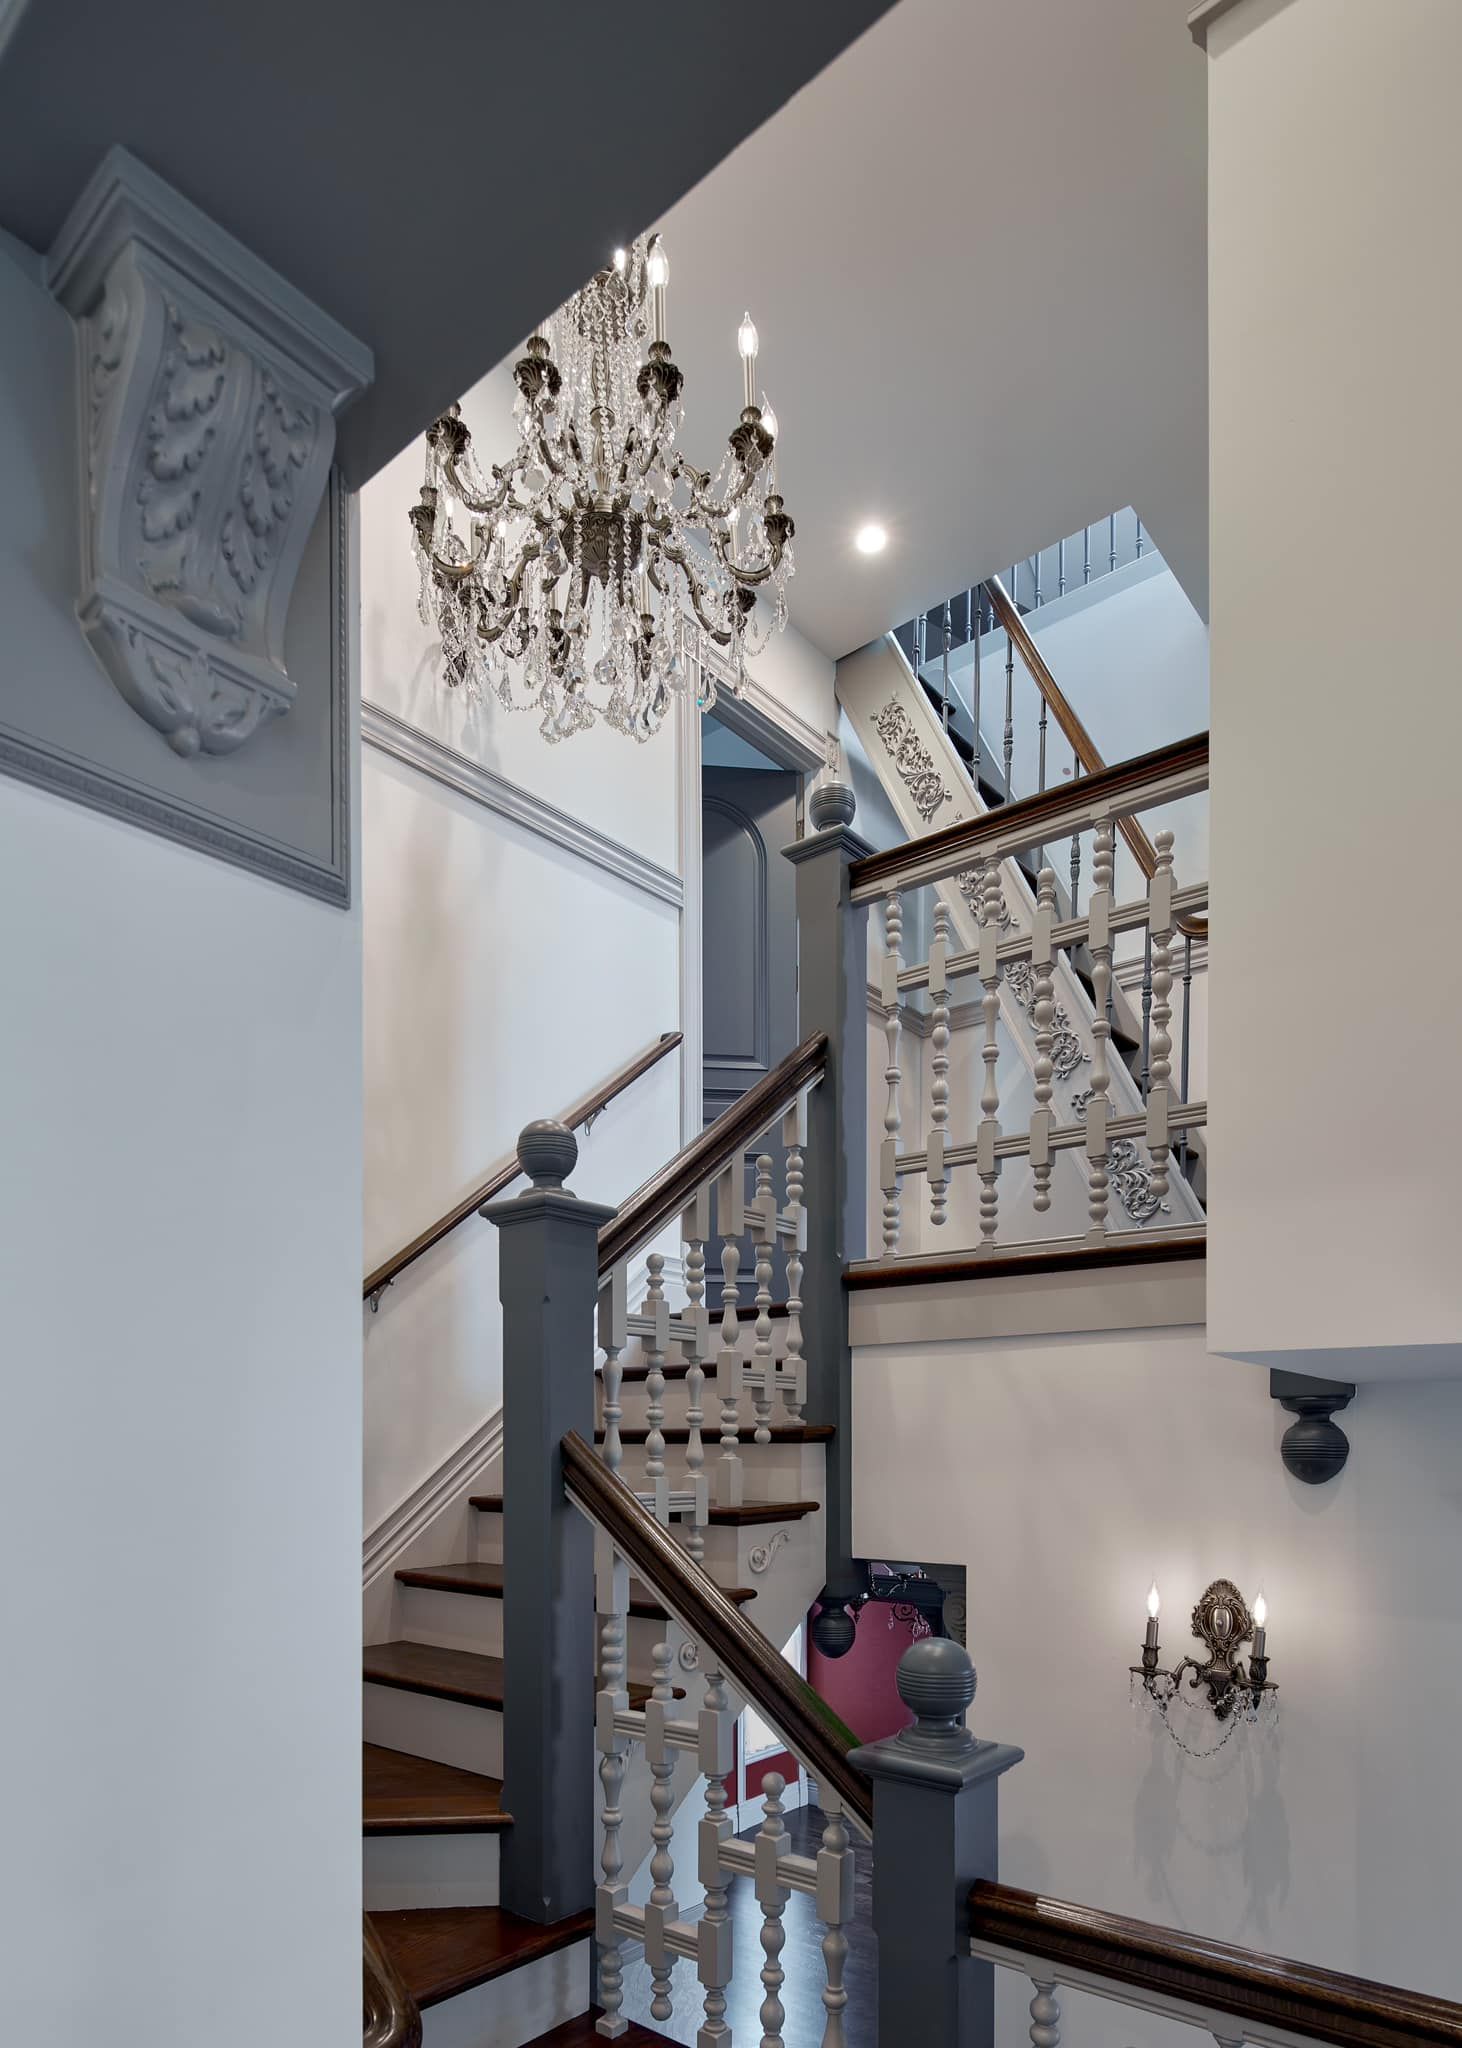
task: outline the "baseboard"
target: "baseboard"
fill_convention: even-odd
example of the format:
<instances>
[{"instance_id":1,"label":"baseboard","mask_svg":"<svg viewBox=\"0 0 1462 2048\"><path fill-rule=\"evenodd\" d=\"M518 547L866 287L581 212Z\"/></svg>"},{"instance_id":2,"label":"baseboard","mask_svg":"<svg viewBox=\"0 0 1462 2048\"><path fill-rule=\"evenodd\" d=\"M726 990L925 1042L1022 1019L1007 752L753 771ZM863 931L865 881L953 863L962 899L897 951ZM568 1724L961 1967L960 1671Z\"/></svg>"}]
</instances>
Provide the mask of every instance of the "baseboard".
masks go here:
<instances>
[{"instance_id":1,"label":"baseboard","mask_svg":"<svg viewBox=\"0 0 1462 2048\"><path fill-rule=\"evenodd\" d=\"M397 1565L403 1552L464 1495L476 1490L487 1468L501 1460L503 1444L503 1410L499 1408L366 1533L363 1544L363 1588L368 1591L374 1582Z\"/></svg>"}]
</instances>

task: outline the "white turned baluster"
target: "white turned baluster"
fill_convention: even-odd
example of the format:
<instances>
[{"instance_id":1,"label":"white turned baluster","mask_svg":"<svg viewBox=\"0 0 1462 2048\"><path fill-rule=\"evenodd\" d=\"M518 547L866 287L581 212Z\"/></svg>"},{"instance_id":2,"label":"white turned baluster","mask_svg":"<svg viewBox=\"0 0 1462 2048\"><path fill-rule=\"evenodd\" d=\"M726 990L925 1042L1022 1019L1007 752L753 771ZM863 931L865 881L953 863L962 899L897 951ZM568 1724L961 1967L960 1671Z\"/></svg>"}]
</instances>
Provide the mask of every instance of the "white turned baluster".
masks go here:
<instances>
[{"instance_id":1,"label":"white turned baluster","mask_svg":"<svg viewBox=\"0 0 1462 2048\"><path fill-rule=\"evenodd\" d=\"M1150 1024L1150 1069L1146 1138L1152 1172L1152 1194L1160 1200L1167 1196L1169 1181L1169 1126L1172 1040L1168 1028L1171 1018L1172 961L1173 833L1165 829L1155 834L1156 866L1149 887L1149 927L1152 945L1152 1006Z\"/></svg>"},{"instance_id":2,"label":"white turned baluster","mask_svg":"<svg viewBox=\"0 0 1462 2048\"><path fill-rule=\"evenodd\" d=\"M765 1960L760 1974L765 1994L759 2014L763 2030L761 2048L782 2048L785 2013L778 1994L786 1978L779 1961L785 1941L783 1917L789 1893L779 1880L776 1863L787 1846L781 1798L786 1783L777 1772L769 1772L763 1781L764 1819L754 1843L756 1896L764 1914L760 1938Z\"/></svg>"},{"instance_id":3,"label":"white turned baluster","mask_svg":"<svg viewBox=\"0 0 1462 2048\"><path fill-rule=\"evenodd\" d=\"M653 1512L663 1525L669 1525L669 1494L665 1460L665 1383L664 1368L669 1341L669 1310L663 1287L664 1256L653 1252L647 1257L648 1289L645 1311L654 1326L647 1340L646 1362L647 1426L645 1475L653 1498Z\"/></svg>"},{"instance_id":4,"label":"white turned baluster","mask_svg":"<svg viewBox=\"0 0 1462 2048\"><path fill-rule=\"evenodd\" d=\"M664 1732L674 1699L671 1678L672 1649L664 1640L653 1651L654 1682L651 1698L645 1709L645 1751L651 1774L652 1850L649 1869L653 1884L644 1911L644 1952L652 1977L651 2014L658 2021L669 2020L674 2012L670 1989L674 1954L665 1939L665 1928L678 1917L678 1905L673 1887L674 1863L670 1848L673 1832L675 1752Z\"/></svg>"},{"instance_id":5,"label":"white turned baluster","mask_svg":"<svg viewBox=\"0 0 1462 2048\"><path fill-rule=\"evenodd\" d=\"M826 1981L822 1996L825 2014L822 2048L845 2048L846 2038L843 2017L848 2001L843 1972L850 1945L843 1930L854 1911L854 1855L839 1801L830 1793L823 1794L826 1822L816 1862L816 1912L826 1929L822 1943Z\"/></svg>"},{"instance_id":6,"label":"white turned baluster","mask_svg":"<svg viewBox=\"0 0 1462 2048\"><path fill-rule=\"evenodd\" d=\"M1031 1118L1029 1155L1033 1179L1033 1209L1040 1214L1049 1210L1052 1166L1049 1139L1051 1120L1055 1002L1052 933L1055 917L1055 878L1052 869L1042 866L1038 879L1037 906L1032 931L1033 998L1032 1015L1036 1037L1036 1055L1034 1067L1034 1106Z\"/></svg>"},{"instance_id":7,"label":"white turned baluster","mask_svg":"<svg viewBox=\"0 0 1462 2048\"><path fill-rule=\"evenodd\" d=\"M933 936L928 959L928 985L932 1001L930 1129L927 1142L927 1176L930 1193L930 1220L933 1225L942 1226L947 1220L948 1184L944 1153L948 1117L949 1081L950 1008L946 968L950 922L948 909L942 900L936 900L933 922Z\"/></svg>"},{"instance_id":8,"label":"white turned baluster","mask_svg":"<svg viewBox=\"0 0 1462 2048\"><path fill-rule=\"evenodd\" d=\"M627 1342L627 1266L622 1263L615 1266L601 1287L598 1302L598 1338L605 1355L602 1377L604 1438L603 1459L611 1470L618 1472L622 1463L621 1418L622 1354Z\"/></svg>"},{"instance_id":9,"label":"white turned baluster","mask_svg":"<svg viewBox=\"0 0 1462 2048\"><path fill-rule=\"evenodd\" d=\"M1029 2009L1031 2022L1029 2032L1031 2048L1060 2048L1060 2008L1054 1980L1044 1980L1031 1978L1035 1994L1030 2002Z\"/></svg>"},{"instance_id":10,"label":"white turned baluster","mask_svg":"<svg viewBox=\"0 0 1462 2048\"><path fill-rule=\"evenodd\" d=\"M706 1810L698 1828L698 1877L705 1895L704 1910L697 1927L698 1975L704 1990L704 2022L697 2034L697 2048L731 2048L731 2030L725 2019L727 1986L732 1977L733 1947L726 1872L721 1863L722 1845L733 1837L733 1824L727 1813L726 1780L734 1764L733 1747L734 1718L725 1679L714 1668L706 1673L704 1705L699 1718L699 1766L705 1778Z\"/></svg>"},{"instance_id":11,"label":"white turned baluster","mask_svg":"<svg viewBox=\"0 0 1462 2048\"><path fill-rule=\"evenodd\" d=\"M682 1228L686 1251L685 1277L688 1300L683 1322L688 1331L685 1347L687 1362L687 1413L688 1439L686 1455L687 1478L695 1497L695 1509L687 1540L688 1553L698 1562L704 1558L706 1491L703 1427L704 1365L709 1355L709 1320L705 1304L705 1243L710 1234L710 1190L703 1186L684 1213Z\"/></svg>"},{"instance_id":12,"label":"white turned baluster","mask_svg":"<svg viewBox=\"0 0 1462 2048\"><path fill-rule=\"evenodd\" d=\"M773 1258L776 1230L776 1207L773 1186L773 1160L765 1153L756 1159L756 1184L753 1217L753 1237L756 1260L756 1315L752 1377L752 1398L755 1421L754 1441L761 1446L771 1442L770 1423L773 1403L775 1367L773 1355L771 1318Z\"/></svg>"},{"instance_id":13,"label":"white turned baluster","mask_svg":"<svg viewBox=\"0 0 1462 2048\"><path fill-rule=\"evenodd\" d=\"M615 1715L627 1708L626 1663L628 1571L605 1532L595 1529L596 1606L599 1616L600 1656L596 1712L596 1744L600 1752L599 1773L603 1793L601 1865L601 1881L596 1890L595 1929L599 1965L598 1990L602 2013L595 2031L611 2037L623 2034L621 1936L615 1922L616 1911L627 1902L627 1887L620 1882L623 1869L621 1838L623 1812L620 1806L630 1739L616 1732Z\"/></svg>"},{"instance_id":14,"label":"white turned baluster","mask_svg":"<svg viewBox=\"0 0 1462 2048\"><path fill-rule=\"evenodd\" d=\"M1112 981L1110 918L1113 870L1114 827L1110 817L1103 817L1096 823L1088 923L1088 944L1092 965L1094 1018L1091 1085L1086 1114L1086 1148L1089 1165L1089 1237L1099 1241L1106 1233L1109 1196L1108 1149L1109 1085L1108 1047L1111 1033L1107 1014Z\"/></svg>"},{"instance_id":15,"label":"white turned baluster","mask_svg":"<svg viewBox=\"0 0 1462 2048\"><path fill-rule=\"evenodd\" d=\"M982 1005L985 1033L983 1050L984 1076L981 1098L982 1117L977 1132L977 1169L981 1182L980 1208L981 1250L993 1250L998 1223L998 1187L999 1163L995 1148L999 1133L998 1114L1000 1099L996 1073L998 1059L999 963L1001 884L999 859L992 855L986 863L983 875L979 937L979 973L983 990Z\"/></svg>"},{"instance_id":16,"label":"white turned baluster","mask_svg":"<svg viewBox=\"0 0 1462 2048\"><path fill-rule=\"evenodd\" d=\"M787 1294L787 1323L786 1352L782 1370L782 1394L785 1411L790 1422L802 1422L806 1397L806 1366L803 1351L801 1286L807 1242L807 1216L804 1192L804 1153L807 1131L807 1098L804 1092L785 1114L782 1137L786 1154L786 1208L794 1233L788 1240L786 1264Z\"/></svg>"},{"instance_id":17,"label":"white turned baluster","mask_svg":"<svg viewBox=\"0 0 1462 2048\"><path fill-rule=\"evenodd\" d=\"M743 1163L738 1155L721 1176L716 1185L716 1229L722 1240L722 1304L721 1343L717 1356L716 1382L721 1411L720 1426L721 1455L716 1468L716 1501L722 1506L738 1506L743 1501L743 1469L739 1449L739 1414L742 1371L737 1310L741 1235L745 1227Z\"/></svg>"},{"instance_id":18,"label":"white turned baluster","mask_svg":"<svg viewBox=\"0 0 1462 2048\"><path fill-rule=\"evenodd\" d=\"M901 1075L900 1054L901 1020L898 980L901 964L902 906L897 889L890 891L885 900L885 953L882 965L882 1001L887 1052L885 1079L888 1090L880 1164L880 1184L883 1195L882 1237L885 1256L897 1254L901 1220L901 1192L897 1159L901 1120Z\"/></svg>"}]
</instances>

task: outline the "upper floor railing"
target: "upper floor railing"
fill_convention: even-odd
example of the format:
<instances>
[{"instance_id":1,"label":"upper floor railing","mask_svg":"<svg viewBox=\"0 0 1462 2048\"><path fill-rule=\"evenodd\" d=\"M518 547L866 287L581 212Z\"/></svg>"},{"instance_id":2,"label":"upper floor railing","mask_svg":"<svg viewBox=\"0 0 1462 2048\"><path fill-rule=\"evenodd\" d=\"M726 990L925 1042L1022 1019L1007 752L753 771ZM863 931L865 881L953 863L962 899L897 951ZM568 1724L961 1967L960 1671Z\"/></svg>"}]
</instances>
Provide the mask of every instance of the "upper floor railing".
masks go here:
<instances>
[{"instance_id":1,"label":"upper floor railing","mask_svg":"<svg viewBox=\"0 0 1462 2048\"><path fill-rule=\"evenodd\" d=\"M1155 1214L1169 1192L1170 1148L1206 1122L1206 1105L1188 1099L1189 1005L1184 1003L1183 1051L1175 1074L1171 1025L1176 940L1185 922L1196 927L1208 907L1207 881L1178 884L1173 868L1174 831L1164 826L1150 842L1138 814L1180 802L1208 787L1208 736L1199 736L852 863L850 901L882 905L884 946L880 994L886 1042L886 1099L878 1171L882 1200L882 1255L901 1252L903 1183L913 1175L927 1181L931 1226L948 1220L950 1179L956 1168L973 1167L980 1178L979 1248L993 1251L999 1238L1002 1164L1021 1158L1030 1166L1032 1208L1038 1216L1050 1209L1055 1161L1065 1151L1080 1158L1088 1186L1088 1240L1101 1241L1114 1225L1113 1180L1129 1168L1136 1145L1146 1146L1145 1195ZM1146 962L1139 1110L1114 1114L1112 1039L1113 946L1122 934L1142 932ZM980 1114L974 1129L961 1132L952 1122L949 1053L951 992L960 981L978 982L982 1025ZM1005 1127L998 1082L1002 997L1021 1011L1034 1033L1031 1108L1022 1128ZM904 1004L915 991L927 994L931 1019L928 1112L921 1144L904 1141ZM979 928L975 949L955 949L948 893L935 895L928 958L910 964L903 958L904 900L913 889L951 884ZM1045 847L1088 832L1093 838L1091 887L1083 910L1061 917ZM1089 1072L1081 1041L1056 993L1058 962L1080 952L1091 993ZM1122 901L1114 893L1114 838L1119 829L1153 856L1145 895ZM1006 908L1003 863L1027 855L1038 861L1034 915L1021 930ZM1058 1078L1069 1098L1064 1116L1055 1101Z\"/></svg>"}]
</instances>

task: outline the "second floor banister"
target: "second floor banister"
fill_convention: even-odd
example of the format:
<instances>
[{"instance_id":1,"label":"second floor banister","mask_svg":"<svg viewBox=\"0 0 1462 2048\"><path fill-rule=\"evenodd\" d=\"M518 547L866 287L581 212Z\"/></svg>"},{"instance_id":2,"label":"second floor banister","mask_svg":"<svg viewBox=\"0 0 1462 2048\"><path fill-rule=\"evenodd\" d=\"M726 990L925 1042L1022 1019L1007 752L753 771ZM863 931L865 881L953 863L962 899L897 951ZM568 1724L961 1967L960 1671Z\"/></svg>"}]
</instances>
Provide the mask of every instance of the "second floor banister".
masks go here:
<instances>
[{"instance_id":1,"label":"second floor banister","mask_svg":"<svg viewBox=\"0 0 1462 2048\"><path fill-rule=\"evenodd\" d=\"M1176 1177L1185 1176L1192 1134L1206 1123L1206 1105L1189 1094L1194 930L1206 932L1207 882L1177 882L1172 829L1162 828L1150 842L1138 814L1173 807L1208 787L1208 738L1204 733L851 863L849 903L883 906L883 942L879 999L887 1048L883 1137L877 1151L884 1258L902 1251L904 1180L922 1174L929 1191L928 1222L938 1229L950 1220L950 1174L972 1166L979 1176L978 1247L988 1253L1013 1240L1001 1231L1001 1167L1016 1158L1029 1162L1031 1214L1044 1218L1058 1194L1069 1213L1071 1192L1055 1182L1058 1157L1071 1153L1085 1176L1086 1240L1101 1242L1120 1220L1144 1226L1165 1209ZM950 1107L952 988L962 980L975 982L979 1119L961 1132ZM1113 1003L1120 940L1142 933L1140 1063L1130 1075L1117 1061ZM1059 915L1055 872L1043 856L1047 844L1092 834L1091 886L1080 914ZM1022 1124L1003 1123L1002 1044L1021 1031L1029 1042L1030 1110ZM1153 856L1145 895L1119 902L1114 888L1116 832L1129 823ZM915 994L928 998L929 1081L905 1073L905 1005ZM1019 924L1006 902L1007 862L1033 849L1039 862L1033 907ZM905 962L906 897L926 887L934 895L927 959ZM920 1143L905 1140L905 1100L916 1093L929 1104ZM974 947L954 943L955 908L976 927ZM1084 988L1090 996L1090 1024L1079 1023ZM1177 987L1182 1022L1173 1026Z\"/></svg>"},{"instance_id":2,"label":"second floor banister","mask_svg":"<svg viewBox=\"0 0 1462 2048\"><path fill-rule=\"evenodd\" d=\"M1228 2048L1240 2044L1328 2043L1333 2048L1462 2048L1462 2008L1450 2001L986 1880L973 1884L968 1901L971 1950L979 1958L1029 1976L1034 1990L1031 2008L1031 2048L1061 2048L1059 1988L1084 1991L1189 2024Z\"/></svg>"}]
</instances>

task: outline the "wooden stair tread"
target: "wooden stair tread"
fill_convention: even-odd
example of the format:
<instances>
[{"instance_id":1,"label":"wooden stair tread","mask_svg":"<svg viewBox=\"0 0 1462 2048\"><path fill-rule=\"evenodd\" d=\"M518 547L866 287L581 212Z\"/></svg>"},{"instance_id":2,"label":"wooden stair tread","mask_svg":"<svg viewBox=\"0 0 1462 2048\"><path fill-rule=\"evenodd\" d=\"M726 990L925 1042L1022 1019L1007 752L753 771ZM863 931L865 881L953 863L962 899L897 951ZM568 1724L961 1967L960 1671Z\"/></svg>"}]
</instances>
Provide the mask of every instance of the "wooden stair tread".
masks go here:
<instances>
[{"instance_id":1,"label":"wooden stair tread","mask_svg":"<svg viewBox=\"0 0 1462 2048\"><path fill-rule=\"evenodd\" d=\"M498 1657L409 1641L399 1640L365 1647L362 1681L447 1699L471 1706L502 1710L504 1662ZM651 1695L648 1685L631 1683L627 1687L631 1707L641 1708Z\"/></svg>"},{"instance_id":2,"label":"wooden stair tread","mask_svg":"<svg viewBox=\"0 0 1462 2048\"><path fill-rule=\"evenodd\" d=\"M419 2006L426 2008L590 1936L595 1921L592 1909L548 1925L532 1923L498 1906L411 1909L374 1913L370 1917L391 1959Z\"/></svg>"},{"instance_id":3,"label":"wooden stair tread","mask_svg":"<svg viewBox=\"0 0 1462 2048\"><path fill-rule=\"evenodd\" d=\"M558 2026L549 2032L535 2038L526 2048L603 2048L604 2037L595 2031L600 2009L593 2008L587 2012ZM677 2048L670 2038L637 2021L629 2021L624 2031L616 2037L617 2048Z\"/></svg>"},{"instance_id":4,"label":"wooden stair tread","mask_svg":"<svg viewBox=\"0 0 1462 2048\"><path fill-rule=\"evenodd\" d=\"M403 1585L487 1597L501 1597L504 1589L504 1566L499 1562L464 1561L435 1567L401 1568L394 1575ZM647 1587L631 1584L630 1614L663 1619L667 1610L656 1604ZM722 1587L722 1591L736 1604L742 1605L756 1598L756 1589L749 1587Z\"/></svg>"},{"instance_id":5,"label":"wooden stair tread","mask_svg":"<svg viewBox=\"0 0 1462 2048\"><path fill-rule=\"evenodd\" d=\"M747 1502L738 1506L710 1505L708 1519L710 1526L750 1526L803 1519L808 1514L820 1511L820 1504L814 1500L788 1501ZM504 1497L500 1494L478 1494L470 1497L469 1505L480 1512L501 1514Z\"/></svg>"},{"instance_id":6,"label":"wooden stair tread","mask_svg":"<svg viewBox=\"0 0 1462 2048\"><path fill-rule=\"evenodd\" d=\"M794 1444L823 1442L832 1438L834 1431L832 1425L785 1424L770 1426L770 1440L775 1443ZM646 1426L622 1427L619 1432L622 1444L644 1445L650 1432ZM664 1426L661 1433L667 1444L683 1445L689 1442L689 1429L685 1426ZM709 1421L703 1425L702 1436L708 1453L716 1448L720 1438L719 1426ZM738 1430L738 1441L743 1444L755 1444L755 1425L748 1425ZM602 1444L605 1439L604 1429L596 1429L595 1444Z\"/></svg>"},{"instance_id":7,"label":"wooden stair tread","mask_svg":"<svg viewBox=\"0 0 1462 2048\"><path fill-rule=\"evenodd\" d=\"M501 1781L425 1758L366 1742L363 1746L363 1833L369 1836L385 1835L499 1831L511 1824L511 1817L501 1809Z\"/></svg>"}]
</instances>

